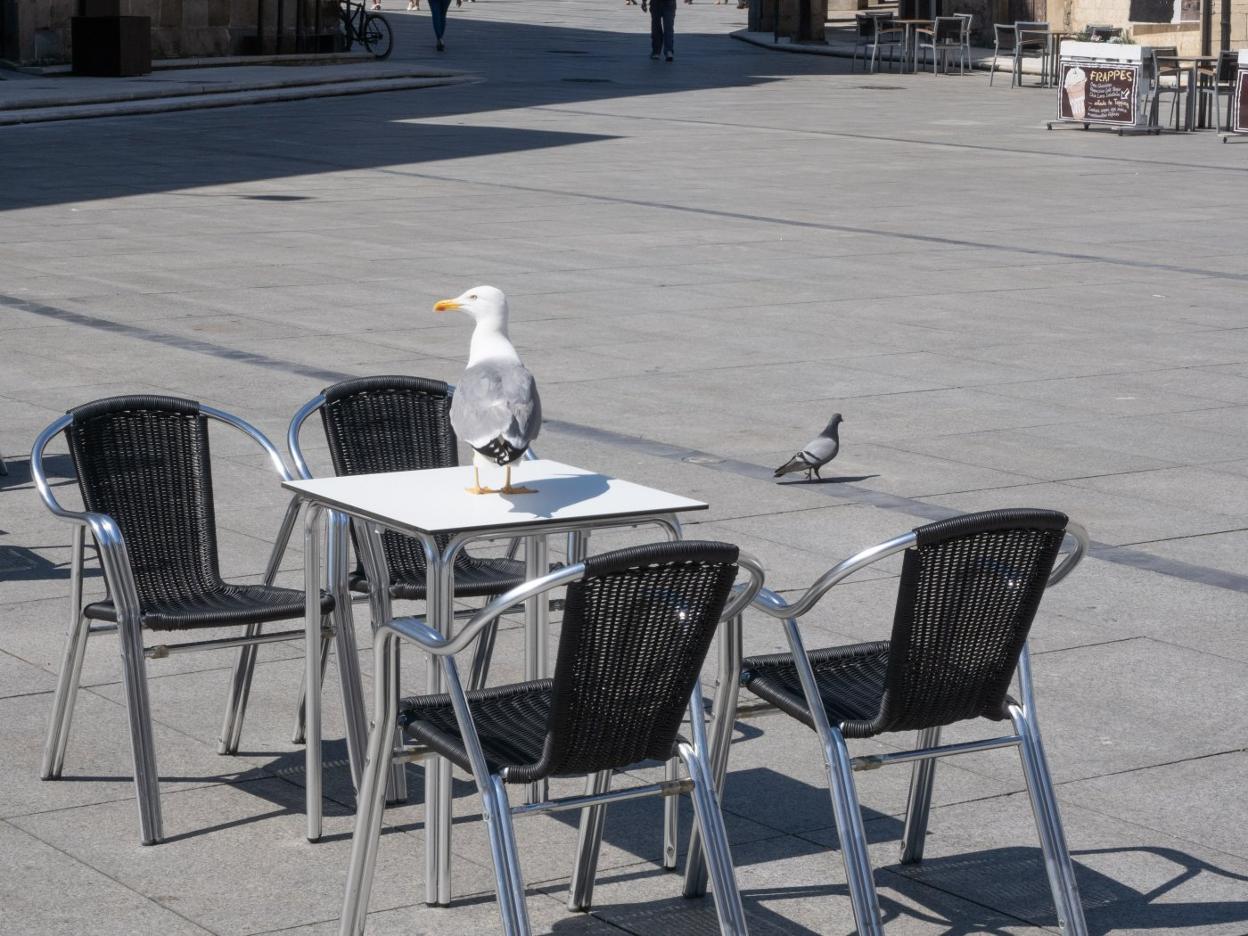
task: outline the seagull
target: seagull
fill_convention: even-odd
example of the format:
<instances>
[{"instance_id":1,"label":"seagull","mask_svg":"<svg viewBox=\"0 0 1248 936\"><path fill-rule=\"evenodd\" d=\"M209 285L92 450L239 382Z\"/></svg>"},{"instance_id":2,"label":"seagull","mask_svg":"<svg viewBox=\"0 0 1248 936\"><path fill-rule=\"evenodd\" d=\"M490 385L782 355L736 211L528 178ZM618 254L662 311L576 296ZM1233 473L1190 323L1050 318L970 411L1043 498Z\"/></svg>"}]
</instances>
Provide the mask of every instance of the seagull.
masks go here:
<instances>
[{"instance_id":1,"label":"seagull","mask_svg":"<svg viewBox=\"0 0 1248 936\"><path fill-rule=\"evenodd\" d=\"M455 388L450 411L451 424L458 436L473 448L474 486L466 489L471 494L501 493L509 495L535 493L531 488L511 486L511 465L522 457L539 433L542 421L541 403L534 377L523 365L508 335L508 304L503 292L493 286L480 286L469 290L457 298L436 302L434 312L462 311L475 320L466 370ZM480 468L506 467L504 486L497 489L481 487Z\"/></svg>"},{"instance_id":2,"label":"seagull","mask_svg":"<svg viewBox=\"0 0 1248 936\"><path fill-rule=\"evenodd\" d=\"M843 419L841 413L834 413L824 430L816 437L806 444L804 448L783 465L775 470L774 477L780 477L789 473L806 470L808 482L812 474L822 480L818 470L836 457L839 450L839 426Z\"/></svg>"}]
</instances>

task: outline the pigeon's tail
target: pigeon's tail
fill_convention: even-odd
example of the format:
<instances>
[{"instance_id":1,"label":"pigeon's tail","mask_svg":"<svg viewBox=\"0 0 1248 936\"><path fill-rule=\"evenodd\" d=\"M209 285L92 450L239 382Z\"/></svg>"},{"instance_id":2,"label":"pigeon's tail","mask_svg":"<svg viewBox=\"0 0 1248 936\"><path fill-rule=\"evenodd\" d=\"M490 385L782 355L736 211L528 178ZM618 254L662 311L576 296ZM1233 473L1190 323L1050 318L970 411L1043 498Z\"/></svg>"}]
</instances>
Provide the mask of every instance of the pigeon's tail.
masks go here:
<instances>
[{"instance_id":1,"label":"pigeon's tail","mask_svg":"<svg viewBox=\"0 0 1248 936\"><path fill-rule=\"evenodd\" d=\"M810 467L806 462L802 453L800 453L778 468L774 472L773 477L780 477L791 472L808 470Z\"/></svg>"}]
</instances>

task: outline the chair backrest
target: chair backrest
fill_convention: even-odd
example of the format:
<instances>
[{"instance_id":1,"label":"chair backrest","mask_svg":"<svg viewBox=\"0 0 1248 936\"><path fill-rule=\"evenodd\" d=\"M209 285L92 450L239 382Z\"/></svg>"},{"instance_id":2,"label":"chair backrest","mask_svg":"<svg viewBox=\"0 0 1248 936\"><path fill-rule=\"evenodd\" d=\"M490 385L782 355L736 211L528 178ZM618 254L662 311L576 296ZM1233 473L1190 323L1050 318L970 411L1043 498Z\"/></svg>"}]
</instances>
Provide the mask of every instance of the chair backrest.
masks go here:
<instances>
[{"instance_id":1,"label":"chair backrest","mask_svg":"<svg viewBox=\"0 0 1248 936\"><path fill-rule=\"evenodd\" d=\"M553 684L551 714L542 760L534 766L510 769L509 779L523 782L551 775L581 775L669 756L692 691L737 574L738 547L722 543L690 541L639 546L588 558L585 577L568 587Z\"/></svg>"},{"instance_id":2,"label":"chair backrest","mask_svg":"<svg viewBox=\"0 0 1248 936\"><path fill-rule=\"evenodd\" d=\"M451 388L446 382L398 374L349 379L324 389L320 411L334 471L337 476L450 467L458 465L457 440L450 421ZM427 567L424 552L419 541L388 530L383 536L383 551L392 574L400 570L422 571Z\"/></svg>"},{"instance_id":3,"label":"chair backrest","mask_svg":"<svg viewBox=\"0 0 1248 936\"><path fill-rule=\"evenodd\" d=\"M937 43L956 43L960 42L964 27L964 22L960 17L952 16L936 17L934 25L933 41Z\"/></svg>"},{"instance_id":4,"label":"chair backrest","mask_svg":"<svg viewBox=\"0 0 1248 936\"><path fill-rule=\"evenodd\" d=\"M962 34L963 38L969 37L973 24L974 14L968 13L956 13L952 15L962 21L963 27Z\"/></svg>"},{"instance_id":5,"label":"chair backrest","mask_svg":"<svg viewBox=\"0 0 1248 936\"><path fill-rule=\"evenodd\" d=\"M160 396L119 396L95 401L67 411L71 421L64 431L86 510L107 514L119 525L125 541L140 605L210 592L222 586L218 562L207 421L196 401Z\"/></svg>"},{"instance_id":6,"label":"chair backrest","mask_svg":"<svg viewBox=\"0 0 1248 936\"><path fill-rule=\"evenodd\" d=\"M1156 46L1147 48L1147 60L1154 80L1163 75L1176 75L1182 72L1177 62L1171 61L1158 61L1162 59L1172 59L1178 55L1177 47L1166 47Z\"/></svg>"},{"instance_id":7,"label":"chair backrest","mask_svg":"<svg viewBox=\"0 0 1248 936\"><path fill-rule=\"evenodd\" d=\"M997 50L1012 50L1016 42L1017 36L1016 28L1014 24L994 23L993 27L994 31L994 42Z\"/></svg>"},{"instance_id":8,"label":"chair backrest","mask_svg":"<svg viewBox=\"0 0 1248 936\"><path fill-rule=\"evenodd\" d=\"M1022 48L1030 50L1042 49L1047 48L1049 28L1049 23L1040 21L1019 21L1015 23L1016 29L1016 48Z\"/></svg>"},{"instance_id":9,"label":"chair backrest","mask_svg":"<svg viewBox=\"0 0 1248 936\"><path fill-rule=\"evenodd\" d=\"M1055 510L1015 509L970 514L916 528L916 545L905 552L880 710L873 721L846 723L846 736L865 736L887 731L916 730L976 717L1003 718L1009 684L1062 542L1068 518Z\"/></svg>"},{"instance_id":10,"label":"chair backrest","mask_svg":"<svg viewBox=\"0 0 1248 936\"><path fill-rule=\"evenodd\" d=\"M858 38L869 38L874 37L876 28L876 17L869 14L855 14L855 20Z\"/></svg>"},{"instance_id":11,"label":"chair backrest","mask_svg":"<svg viewBox=\"0 0 1248 936\"><path fill-rule=\"evenodd\" d=\"M1234 82L1238 67L1238 50L1223 50L1219 55L1216 80L1220 83L1227 82Z\"/></svg>"}]
</instances>

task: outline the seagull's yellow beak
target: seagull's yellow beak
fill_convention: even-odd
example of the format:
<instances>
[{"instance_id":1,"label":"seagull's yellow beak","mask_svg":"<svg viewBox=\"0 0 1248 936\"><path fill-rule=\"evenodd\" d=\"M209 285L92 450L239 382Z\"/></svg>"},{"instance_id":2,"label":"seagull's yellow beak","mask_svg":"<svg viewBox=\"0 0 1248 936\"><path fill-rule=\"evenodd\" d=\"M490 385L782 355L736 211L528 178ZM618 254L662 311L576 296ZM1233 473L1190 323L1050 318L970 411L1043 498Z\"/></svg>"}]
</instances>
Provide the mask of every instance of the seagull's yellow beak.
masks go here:
<instances>
[{"instance_id":1,"label":"seagull's yellow beak","mask_svg":"<svg viewBox=\"0 0 1248 936\"><path fill-rule=\"evenodd\" d=\"M458 310L463 307L457 300L439 300L433 307L433 311L439 313Z\"/></svg>"}]
</instances>

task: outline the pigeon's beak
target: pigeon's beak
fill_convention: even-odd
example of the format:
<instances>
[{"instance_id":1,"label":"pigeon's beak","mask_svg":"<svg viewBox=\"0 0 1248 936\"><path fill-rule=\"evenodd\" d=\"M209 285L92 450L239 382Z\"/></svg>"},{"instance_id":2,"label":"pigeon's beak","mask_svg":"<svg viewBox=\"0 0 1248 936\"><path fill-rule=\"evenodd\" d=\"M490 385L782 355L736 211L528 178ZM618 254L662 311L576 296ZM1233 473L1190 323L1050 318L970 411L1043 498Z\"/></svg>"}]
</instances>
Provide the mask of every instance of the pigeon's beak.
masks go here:
<instances>
[{"instance_id":1,"label":"pigeon's beak","mask_svg":"<svg viewBox=\"0 0 1248 936\"><path fill-rule=\"evenodd\" d=\"M439 313L458 310L462 308L461 304L456 300L441 300L434 304L433 311Z\"/></svg>"}]
</instances>

